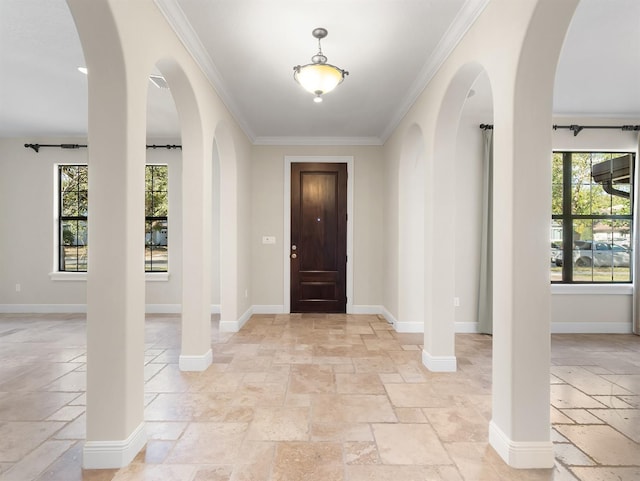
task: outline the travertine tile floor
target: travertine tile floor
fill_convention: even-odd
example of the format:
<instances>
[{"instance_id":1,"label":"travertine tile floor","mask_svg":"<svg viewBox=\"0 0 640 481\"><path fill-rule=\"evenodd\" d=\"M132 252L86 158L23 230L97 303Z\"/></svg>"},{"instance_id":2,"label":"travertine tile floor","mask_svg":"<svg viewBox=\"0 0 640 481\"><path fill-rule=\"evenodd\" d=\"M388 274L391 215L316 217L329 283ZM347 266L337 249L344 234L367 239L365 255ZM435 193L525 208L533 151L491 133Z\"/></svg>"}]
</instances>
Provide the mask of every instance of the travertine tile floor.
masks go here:
<instances>
[{"instance_id":1,"label":"travertine tile floor","mask_svg":"<svg viewBox=\"0 0 640 481\"><path fill-rule=\"evenodd\" d=\"M514 470L507 467L486 442L491 408L491 337L466 333L456 337L458 373L429 373L421 364L422 334L397 334L378 316L314 315L256 315L235 335L219 333L213 320L213 365L203 373L182 373L178 370L179 324L176 316L149 316L146 326L146 411L148 444L129 467L119 470L81 471L81 455L85 426L85 321L82 315L4 315L0 315L0 480L95 481L419 481L640 480L640 338L630 335L553 335L552 340L551 413L557 462L554 470Z\"/></svg>"}]
</instances>

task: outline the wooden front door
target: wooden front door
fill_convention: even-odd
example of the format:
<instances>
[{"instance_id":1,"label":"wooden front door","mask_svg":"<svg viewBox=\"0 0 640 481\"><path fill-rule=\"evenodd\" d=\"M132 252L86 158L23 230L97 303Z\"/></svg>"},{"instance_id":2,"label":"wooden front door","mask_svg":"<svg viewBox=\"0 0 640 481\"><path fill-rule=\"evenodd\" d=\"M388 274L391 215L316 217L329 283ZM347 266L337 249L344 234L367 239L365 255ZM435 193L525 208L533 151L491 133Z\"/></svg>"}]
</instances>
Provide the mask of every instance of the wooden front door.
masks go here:
<instances>
[{"instance_id":1,"label":"wooden front door","mask_svg":"<svg viewBox=\"0 0 640 481\"><path fill-rule=\"evenodd\" d=\"M327 312L342 313L346 312L346 264L347 212L347 165L340 163L291 163L291 241L290 249L291 265L291 312Z\"/></svg>"}]
</instances>

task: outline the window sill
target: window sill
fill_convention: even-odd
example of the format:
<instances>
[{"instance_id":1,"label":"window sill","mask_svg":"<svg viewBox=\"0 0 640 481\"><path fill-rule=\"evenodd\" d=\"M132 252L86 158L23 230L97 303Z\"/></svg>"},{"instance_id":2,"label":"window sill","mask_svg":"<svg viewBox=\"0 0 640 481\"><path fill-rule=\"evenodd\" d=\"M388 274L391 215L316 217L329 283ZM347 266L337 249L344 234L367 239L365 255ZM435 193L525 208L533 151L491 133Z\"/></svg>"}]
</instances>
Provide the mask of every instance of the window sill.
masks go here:
<instances>
[{"instance_id":1,"label":"window sill","mask_svg":"<svg viewBox=\"0 0 640 481\"><path fill-rule=\"evenodd\" d=\"M633 284L551 284L551 294L554 295L633 295Z\"/></svg>"},{"instance_id":2,"label":"window sill","mask_svg":"<svg viewBox=\"0 0 640 481\"><path fill-rule=\"evenodd\" d=\"M52 272L48 274L52 281L70 281L81 282L87 280L87 272ZM168 282L169 280L170 274L165 272L156 273L147 272L145 275L145 281L150 282Z\"/></svg>"}]
</instances>

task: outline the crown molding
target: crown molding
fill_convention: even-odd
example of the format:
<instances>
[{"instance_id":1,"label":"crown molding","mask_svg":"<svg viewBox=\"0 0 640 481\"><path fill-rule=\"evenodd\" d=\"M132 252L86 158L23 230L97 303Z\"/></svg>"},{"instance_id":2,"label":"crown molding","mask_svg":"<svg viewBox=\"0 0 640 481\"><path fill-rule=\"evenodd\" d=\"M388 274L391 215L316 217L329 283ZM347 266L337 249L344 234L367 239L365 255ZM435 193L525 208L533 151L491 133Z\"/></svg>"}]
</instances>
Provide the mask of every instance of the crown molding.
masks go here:
<instances>
[{"instance_id":1,"label":"crown molding","mask_svg":"<svg viewBox=\"0 0 640 481\"><path fill-rule=\"evenodd\" d=\"M256 137L254 140L254 145L270 145L274 146L293 145L316 146L380 146L384 144L379 137Z\"/></svg>"},{"instance_id":2,"label":"crown molding","mask_svg":"<svg viewBox=\"0 0 640 481\"><path fill-rule=\"evenodd\" d=\"M188 52L200 68L240 127L253 143L255 136L246 119L241 115L240 110L235 102L224 86L223 79L214 63L176 0L153 0L155 4Z\"/></svg>"},{"instance_id":3,"label":"crown molding","mask_svg":"<svg viewBox=\"0 0 640 481\"><path fill-rule=\"evenodd\" d=\"M460 10L434 50L433 54L425 64L409 90L408 94L380 136L383 144L387 140L413 105L440 68L469 29L474 23L491 0L467 0Z\"/></svg>"}]
</instances>

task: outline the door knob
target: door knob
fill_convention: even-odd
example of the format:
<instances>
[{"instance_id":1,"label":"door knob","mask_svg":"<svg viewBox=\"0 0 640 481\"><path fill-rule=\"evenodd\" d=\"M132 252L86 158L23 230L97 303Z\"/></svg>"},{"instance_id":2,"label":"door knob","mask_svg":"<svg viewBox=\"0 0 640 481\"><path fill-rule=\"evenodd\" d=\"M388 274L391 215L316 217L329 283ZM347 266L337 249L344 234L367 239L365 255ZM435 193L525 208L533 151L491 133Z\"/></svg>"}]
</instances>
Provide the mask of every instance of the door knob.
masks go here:
<instances>
[{"instance_id":1,"label":"door knob","mask_svg":"<svg viewBox=\"0 0 640 481\"><path fill-rule=\"evenodd\" d=\"M294 251L297 250L297 246L296 245L292 245L291 249Z\"/></svg>"},{"instance_id":2,"label":"door knob","mask_svg":"<svg viewBox=\"0 0 640 481\"><path fill-rule=\"evenodd\" d=\"M295 253L291 254L291 258L294 259L298 258L297 257L297 255L298 254Z\"/></svg>"}]
</instances>

